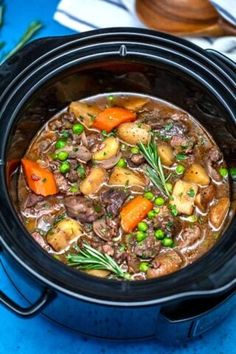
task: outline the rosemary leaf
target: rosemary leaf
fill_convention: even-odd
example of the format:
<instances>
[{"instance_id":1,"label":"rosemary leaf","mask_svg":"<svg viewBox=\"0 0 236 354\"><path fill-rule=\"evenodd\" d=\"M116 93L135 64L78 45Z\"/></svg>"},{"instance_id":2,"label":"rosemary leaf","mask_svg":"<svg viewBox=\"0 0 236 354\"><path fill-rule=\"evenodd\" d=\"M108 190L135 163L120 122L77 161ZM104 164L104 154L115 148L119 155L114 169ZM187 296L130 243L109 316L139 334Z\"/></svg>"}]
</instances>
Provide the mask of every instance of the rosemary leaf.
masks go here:
<instances>
[{"instance_id":1,"label":"rosemary leaf","mask_svg":"<svg viewBox=\"0 0 236 354\"><path fill-rule=\"evenodd\" d=\"M26 31L20 39L18 43L10 52L5 55L4 60L8 59L11 56L26 44L43 26L41 22L37 21L33 21L29 26Z\"/></svg>"},{"instance_id":2,"label":"rosemary leaf","mask_svg":"<svg viewBox=\"0 0 236 354\"><path fill-rule=\"evenodd\" d=\"M108 255L100 252L89 245L85 242L77 255L71 254L67 255L68 265L77 267L82 270L90 270L94 269L99 270L107 270L113 273L118 277L125 279L130 279L130 274L126 273L122 269L115 261L115 260Z\"/></svg>"},{"instance_id":3,"label":"rosemary leaf","mask_svg":"<svg viewBox=\"0 0 236 354\"><path fill-rule=\"evenodd\" d=\"M167 187L166 183L167 181L170 177L170 175L166 178L164 174L163 168L156 144L154 140L153 140L145 146L142 142L139 145L140 150L144 157L151 167L148 167L146 171L147 171L148 176L156 187L165 195L170 198L170 194Z\"/></svg>"}]
</instances>

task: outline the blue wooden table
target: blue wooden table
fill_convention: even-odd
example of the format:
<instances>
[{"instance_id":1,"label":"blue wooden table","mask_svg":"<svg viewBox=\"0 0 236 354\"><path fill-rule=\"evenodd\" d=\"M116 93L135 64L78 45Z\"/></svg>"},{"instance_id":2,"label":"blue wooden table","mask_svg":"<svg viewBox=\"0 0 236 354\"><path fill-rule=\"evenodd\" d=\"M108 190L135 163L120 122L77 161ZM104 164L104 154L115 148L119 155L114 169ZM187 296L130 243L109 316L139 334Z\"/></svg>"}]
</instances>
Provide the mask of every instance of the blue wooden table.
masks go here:
<instances>
[{"instance_id":1,"label":"blue wooden table","mask_svg":"<svg viewBox=\"0 0 236 354\"><path fill-rule=\"evenodd\" d=\"M43 354L66 354L101 353L105 354L120 353L125 354L131 353L148 354L152 353L165 354L178 354L182 353L189 354L236 354L236 342L235 338L236 324L236 313L235 310L228 319L217 327L202 337L192 342L187 343L177 347L171 347L154 341L129 343L122 343L107 342L84 338L74 333L54 325L40 316L29 320L25 320L17 317L1 306L0 307L0 354ZM30 22L34 20L39 20L44 23L44 27L36 37L72 34L72 31L61 26L53 20L53 16L58 0L32 0L28 1L20 0L5 0L6 6L6 10L5 23L3 28L0 32L0 41L4 40L7 42L6 51L10 50L16 43L20 36L25 30ZM24 305L23 299L19 296L0 266L0 289L17 301Z\"/></svg>"}]
</instances>

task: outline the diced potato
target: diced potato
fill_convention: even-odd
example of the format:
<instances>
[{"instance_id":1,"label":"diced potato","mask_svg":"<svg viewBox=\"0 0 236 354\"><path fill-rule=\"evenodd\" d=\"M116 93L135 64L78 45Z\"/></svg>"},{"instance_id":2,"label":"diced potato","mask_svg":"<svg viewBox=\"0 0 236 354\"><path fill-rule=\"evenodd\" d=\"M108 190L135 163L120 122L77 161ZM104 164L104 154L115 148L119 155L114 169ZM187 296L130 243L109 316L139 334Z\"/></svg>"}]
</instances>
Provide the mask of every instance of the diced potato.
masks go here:
<instances>
[{"instance_id":1,"label":"diced potato","mask_svg":"<svg viewBox=\"0 0 236 354\"><path fill-rule=\"evenodd\" d=\"M93 167L90 172L88 176L80 183L80 191L85 195L89 195L97 193L105 182L107 177L107 174L104 168L100 167Z\"/></svg>"},{"instance_id":2,"label":"diced potato","mask_svg":"<svg viewBox=\"0 0 236 354\"><path fill-rule=\"evenodd\" d=\"M125 102L121 105L125 108L132 111L137 111L143 107L149 100L148 98L144 97L137 97L130 99L130 98Z\"/></svg>"},{"instance_id":3,"label":"diced potato","mask_svg":"<svg viewBox=\"0 0 236 354\"><path fill-rule=\"evenodd\" d=\"M147 144L150 140L151 136L151 128L149 125L142 123L134 123L130 122L128 123L124 123L119 126L117 130L118 137L125 142L131 145L136 145L139 143Z\"/></svg>"},{"instance_id":4,"label":"diced potato","mask_svg":"<svg viewBox=\"0 0 236 354\"><path fill-rule=\"evenodd\" d=\"M195 183L202 186L208 185L210 183L210 179L206 171L203 166L197 163L193 163L186 171L183 179L188 182Z\"/></svg>"},{"instance_id":5,"label":"diced potato","mask_svg":"<svg viewBox=\"0 0 236 354\"><path fill-rule=\"evenodd\" d=\"M65 249L71 242L79 237L83 233L82 230L80 223L75 220L70 218L66 218L58 222L48 233L46 237L48 243L55 251L59 252Z\"/></svg>"},{"instance_id":6,"label":"diced potato","mask_svg":"<svg viewBox=\"0 0 236 354\"><path fill-rule=\"evenodd\" d=\"M108 137L108 138L104 140L102 144L102 148L98 151L95 152L92 157L94 159L92 160L101 161L107 160L117 155L117 154L119 150L119 142L117 138L113 137Z\"/></svg>"},{"instance_id":7,"label":"diced potato","mask_svg":"<svg viewBox=\"0 0 236 354\"><path fill-rule=\"evenodd\" d=\"M213 226L218 229L222 224L225 218L230 206L230 202L229 198L225 197L219 199L217 203L213 206L211 208L209 212L209 219L212 225Z\"/></svg>"},{"instance_id":8,"label":"diced potato","mask_svg":"<svg viewBox=\"0 0 236 354\"><path fill-rule=\"evenodd\" d=\"M95 118L101 111L98 107L89 105L88 104L77 101L73 101L69 106L69 112L74 113L77 118L87 127L91 127Z\"/></svg>"},{"instance_id":9,"label":"diced potato","mask_svg":"<svg viewBox=\"0 0 236 354\"><path fill-rule=\"evenodd\" d=\"M136 186L145 187L146 183L146 180L144 176L140 173L136 173L131 170L127 168L123 168L119 167L116 166L113 170L110 176L109 183L110 185L125 186L129 187Z\"/></svg>"},{"instance_id":10,"label":"diced potato","mask_svg":"<svg viewBox=\"0 0 236 354\"><path fill-rule=\"evenodd\" d=\"M94 276L103 278L107 277L110 273L110 271L104 270L99 270L93 269L91 270L87 270L85 271L86 273Z\"/></svg>"},{"instance_id":11,"label":"diced potato","mask_svg":"<svg viewBox=\"0 0 236 354\"><path fill-rule=\"evenodd\" d=\"M162 144L158 144L158 151L162 164L166 166L171 166L174 162L174 155L172 147L169 145L164 143Z\"/></svg>"},{"instance_id":12,"label":"diced potato","mask_svg":"<svg viewBox=\"0 0 236 354\"><path fill-rule=\"evenodd\" d=\"M198 186L196 184L179 180L175 183L172 194L173 200L171 200L170 204L175 205L178 212L182 214L191 215L193 211L194 203L195 198L198 190Z\"/></svg>"}]
</instances>

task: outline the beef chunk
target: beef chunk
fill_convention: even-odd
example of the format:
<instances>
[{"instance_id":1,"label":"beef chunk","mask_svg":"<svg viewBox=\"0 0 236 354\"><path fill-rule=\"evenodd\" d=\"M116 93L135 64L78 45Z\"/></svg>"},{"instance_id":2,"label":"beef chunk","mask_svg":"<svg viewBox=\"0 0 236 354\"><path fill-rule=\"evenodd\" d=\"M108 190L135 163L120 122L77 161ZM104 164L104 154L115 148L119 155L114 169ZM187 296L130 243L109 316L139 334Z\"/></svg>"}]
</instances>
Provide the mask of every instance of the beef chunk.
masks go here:
<instances>
[{"instance_id":1,"label":"beef chunk","mask_svg":"<svg viewBox=\"0 0 236 354\"><path fill-rule=\"evenodd\" d=\"M95 220L93 223L93 230L98 237L106 241L107 241L111 239L117 235L119 223L119 218L112 220L108 218L100 218L102 219Z\"/></svg>"},{"instance_id":2,"label":"beef chunk","mask_svg":"<svg viewBox=\"0 0 236 354\"><path fill-rule=\"evenodd\" d=\"M102 193L101 197L101 201L103 205L105 205L107 212L107 213L112 215L113 216L117 216L121 207L125 201L128 195L125 191L118 189L117 189L112 188L107 191Z\"/></svg>"},{"instance_id":3,"label":"beef chunk","mask_svg":"<svg viewBox=\"0 0 236 354\"><path fill-rule=\"evenodd\" d=\"M184 248L189 247L193 245L201 239L201 230L199 226L195 225L191 226L193 227L188 227L185 229L183 231L179 236L178 239L178 247L180 248Z\"/></svg>"},{"instance_id":4,"label":"beef chunk","mask_svg":"<svg viewBox=\"0 0 236 354\"><path fill-rule=\"evenodd\" d=\"M145 162L145 157L144 159L143 155L139 154L135 154L131 156L129 160L129 165L131 165L131 167L139 166Z\"/></svg>"},{"instance_id":5,"label":"beef chunk","mask_svg":"<svg viewBox=\"0 0 236 354\"><path fill-rule=\"evenodd\" d=\"M155 258L152 264L153 264L153 268L149 268L147 272L147 278L153 278L163 276L176 271L180 268L183 262L182 258L181 257L175 250L170 249L166 251L166 252L159 255Z\"/></svg>"},{"instance_id":6,"label":"beef chunk","mask_svg":"<svg viewBox=\"0 0 236 354\"><path fill-rule=\"evenodd\" d=\"M92 222L98 219L103 215L104 211L103 209L100 205L93 201L84 197L80 196L69 196L65 198L64 202L68 215L73 218L77 219L80 221L85 223Z\"/></svg>"},{"instance_id":7,"label":"beef chunk","mask_svg":"<svg viewBox=\"0 0 236 354\"><path fill-rule=\"evenodd\" d=\"M58 188L61 193L67 193L70 188L70 184L69 186L68 181L61 173L57 172L55 172L54 175L56 182Z\"/></svg>"},{"instance_id":8,"label":"beef chunk","mask_svg":"<svg viewBox=\"0 0 236 354\"><path fill-rule=\"evenodd\" d=\"M78 175L77 171L73 170L71 170L68 174L67 179L71 182L73 183L78 181Z\"/></svg>"},{"instance_id":9,"label":"beef chunk","mask_svg":"<svg viewBox=\"0 0 236 354\"><path fill-rule=\"evenodd\" d=\"M208 159L212 162L217 162L222 158L222 154L221 153L218 149L218 148L214 146L214 147L211 148L207 153L207 159Z\"/></svg>"},{"instance_id":10,"label":"beef chunk","mask_svg":"<svg viewBox=\"0 0 236 354\"><path fill-rule=\"evenodd\" d=\"M34 239L42 248L47 249L49 247L45 241L43 237L40 233L35 231L35 232L32 233L32 236Z\"/></svg>"},{"instance_id":11,"label":"beef chunk","mask_svg":"<svg viewBox=\"0 0 236 354\"><path fill-rule=\"evenodd\" d=\"M160 228L164 230L170 231L170 227L171 229L175 223L176 225L176 219L174 224L174 218L170 210L167 206L162 206L164 207L161 207L159 212L153 220L154 226L155 229Z\"/></svg>"},{"instance_id":12,"label":"beef chunk","mask_svg":"<svg viewBox=\"0 0 236 354\"><path fill-rule=\"evenodd\" d=\"M170 145L174 148L180 151L185 151L183 152L188 153L192 152L193 146L194 148L195 140L193 137L187 137L180 135L173 135L170 141Z\"/></svg>"},{"instance_id":13,"label":"beef chunk","mask_svg":"<svg viewBox=\"0 0 236 354\"><path fill-rule=\"evenodd\" d=\"M81 146L78 146L76 153L76 157L79 161L84 162L89 162L87 161L91 160L92 156L91 152L83 145L79 145Z\"/></svg>"},{"instance_id":14,"label":"beef chunk","mask_svg":"<svg viewBox=\"0 0 236 354\"><path fill-rule=\"evenodd\" d=\"M160 241L159 241L154 237L150 235L151 236L149 236L141 242L136 243L134 247L133 248L133 253L137 255L139 257L146 259L154 258L159 253L161 245Z\"/></svg>"},{"instance_id":15,"label":"beef chunk","mask_svg":"<svg viewBox=\"0 0 236 354\"><path fill-rule=\"evenodd\" d=\"M32 193L29 193L27 196L27 197L24 204L24 209L33 207L39 202L43 201L45 198L43 196Z\"/></svg>"},{"instance_id":16,"label":"beef chunk","mask_svg":"<svg viewBox=\"0 0 236 354\"><path fill-rule=\"evenodd\" d=\"M207 171L209 175L214 181L218 182L222 180L222 178L220 174L218 173L217 168L217 162L222 158L222 154L220 152L217 147L212 147L207 153L204 160L205 160Z\"/></svg>"}]
</instances>

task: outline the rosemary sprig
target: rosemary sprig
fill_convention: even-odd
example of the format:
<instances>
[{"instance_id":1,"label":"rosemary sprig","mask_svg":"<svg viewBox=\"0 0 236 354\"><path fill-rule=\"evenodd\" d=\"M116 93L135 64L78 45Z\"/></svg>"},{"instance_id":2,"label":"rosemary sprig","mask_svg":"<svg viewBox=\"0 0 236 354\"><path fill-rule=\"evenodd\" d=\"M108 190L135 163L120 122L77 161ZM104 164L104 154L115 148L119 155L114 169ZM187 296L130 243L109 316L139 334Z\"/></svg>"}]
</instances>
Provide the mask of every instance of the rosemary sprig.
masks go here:
<instances>
[{"instance_id":1,"label":"rosemary sprig","mask_svg":"<svg viewBox=\"0 0 236 354\"><path fill-rule=\"evenodd\" d=\"M16 52L21 48L42 28L42 23L38 21L33 21L29 26L24 34L23 34L18 43L10 52L5 55L4 60L4 61L14 54Z\"/></svg>"},{"instance_id":2,"label":"rosemary sprig","mask_svg":"<svg viewBox=\"0 0 236 354\"><path fill-rule=\"evenodd\" d=\"M126 279L130 279L130 274L123 271L121 267L115 262L113 258L106 254L104 254L95 249L86 243L85 243L77 255L71 254L67 255L68 265L77 267L82 270L90 270L94 269L99 270L106 270L110 271L120 278Z\"/></svg>"},{"instance_id":3,"label":"rosemary sprig","mask_svg":"<svg viewBox=\"0 0 236 354\"><path fill-rule=\"evenodd\" d=\"M151 167L148 166L146 170L148 176L156 187L165 195L170 198L170 192L169 192L166 184L168 179L170 178L170 174L166 177L165 177L162 164L159 156L157 147L153 139L151 142L146 145L142 143L139 144L140 150L144 157Z\"/></svg>"}]
</instances>

